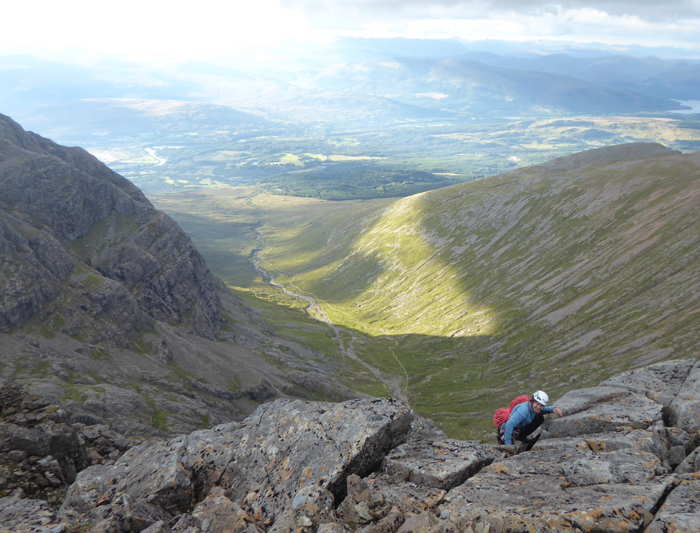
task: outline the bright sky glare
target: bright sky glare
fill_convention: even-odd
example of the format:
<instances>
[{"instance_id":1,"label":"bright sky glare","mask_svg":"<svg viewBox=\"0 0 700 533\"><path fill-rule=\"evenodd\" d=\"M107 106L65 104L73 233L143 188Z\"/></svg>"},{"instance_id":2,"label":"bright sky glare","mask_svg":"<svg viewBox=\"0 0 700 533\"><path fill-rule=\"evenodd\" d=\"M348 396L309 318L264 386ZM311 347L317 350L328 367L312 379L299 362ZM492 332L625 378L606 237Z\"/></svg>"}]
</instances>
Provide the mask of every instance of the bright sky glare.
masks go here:
<instances>
[{"instance_id":1,"label":"bright sky glare","mask_svg":"<svg viewBox=\"0 0 700 533\"><path fill-rule=\"evenodd\" d=\"M90 0L7 2L2 9L5 23L0 34L0 53L52 54L69 49L95 55L112 54L131 59L164 57L191 58L213 60L233 54L249 53L260 47L275 46L285 40L328 42L339 36L381 37L456 38L467 41L488 39L509 40L563 40L583 43L594 42L617 45L673 46L696 49L700 58L700 0L472 0L233 0L227 3L210 0L193 2L150 0L123 0L109 3Z\"/></svg>"}]
</instances>

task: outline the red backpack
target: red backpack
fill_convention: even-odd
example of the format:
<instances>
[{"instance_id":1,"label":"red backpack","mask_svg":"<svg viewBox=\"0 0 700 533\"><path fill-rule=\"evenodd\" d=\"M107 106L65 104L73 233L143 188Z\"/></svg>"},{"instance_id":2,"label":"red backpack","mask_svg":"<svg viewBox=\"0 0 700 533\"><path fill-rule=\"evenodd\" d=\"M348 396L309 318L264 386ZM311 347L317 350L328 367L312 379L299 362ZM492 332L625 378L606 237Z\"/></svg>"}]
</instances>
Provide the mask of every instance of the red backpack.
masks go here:
<instances>
[{"instance_id":1,"label":"red backpack","mask_svg":"<svg viewBox=\"0 0 700 533\"><path fill-rule=\"evenodd\" d=\"M509 408L501 408L496 411L494 415L494 425L499 428L501 425L509 420L513 408L519 404L527 402L530 400L530 397L526 395L521 395L512 400Z\"/></svg>"}]
</instances>

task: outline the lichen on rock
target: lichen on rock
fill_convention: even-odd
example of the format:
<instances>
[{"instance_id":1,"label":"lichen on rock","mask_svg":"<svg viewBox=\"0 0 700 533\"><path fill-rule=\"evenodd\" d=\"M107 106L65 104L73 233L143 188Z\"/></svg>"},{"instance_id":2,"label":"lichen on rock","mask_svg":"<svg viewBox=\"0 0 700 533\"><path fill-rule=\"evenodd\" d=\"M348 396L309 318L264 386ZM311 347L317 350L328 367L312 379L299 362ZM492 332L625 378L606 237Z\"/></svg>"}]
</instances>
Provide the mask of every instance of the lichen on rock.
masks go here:
<instances>
[{"instance_id":1,"label":"lichen on rock","mask_svg":"<svg viewBox=\"0 0 700 533\"><path fill-rule=\"evenodd\" d=\"M560 401L572 413L559 419L552 416L533 450L515 455L508 447L449 439L436 425L415 415L405 404L392 400L355 400L337 404L280 400L261 406L243 422L223 425L167 440L153 439L129 449L113 463L92 466L78 473L58 512L38 500L6 498L1 501L0 514L17 531L30 531L39 520L46 531L93 531L167 533L393 533L562 532L591 531L614 533L641 531L684 533L700 530L697 426L688 406L699 396L694 375L695 361L664 362L667 375L686 374L686 379L671 379L672 401L659 380L650 394L639 394L658 368L647 368L596 388L572 391ZM17 441L6 450L12 457L31 445L46 452L46 438L18 432ZM93 443L110 434L107 427L79 427L83 440ZM665 425L672 419L659 413L676 401L682 402L677 420L684 428ZM40 462L47 469L59 472L51 457Z\"/></svg>"}]
</instances>

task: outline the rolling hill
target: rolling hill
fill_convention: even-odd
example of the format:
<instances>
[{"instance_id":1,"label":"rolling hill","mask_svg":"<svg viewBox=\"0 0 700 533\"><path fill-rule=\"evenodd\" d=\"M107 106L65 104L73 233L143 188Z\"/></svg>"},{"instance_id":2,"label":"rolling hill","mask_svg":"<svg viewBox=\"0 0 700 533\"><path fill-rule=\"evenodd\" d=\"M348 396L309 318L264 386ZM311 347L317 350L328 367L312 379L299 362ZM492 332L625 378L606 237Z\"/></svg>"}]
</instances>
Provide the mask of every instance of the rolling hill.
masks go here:
<instances>
[{"instance_id":1,"label":"rolling hill","mask_svg":"<svg viewBox=\"0 0 700 533\"><path fill-rule=\"evenodd\" d=\"M632 144L588 151L497 176L400 199L342 205L307 201L304 213L267 211L263 231L266 247L260 254L267 268L274 268L277 283L320 300L329 317L355 336L357 352L393 375L405 388L413 408L436 419L449 433L474 435L489 428L489 412L515 394L541 388L555 394L570 387L596 383L615 372L674 357L697 357L700 281L700 154L680 154L653 144Z\"/></svg>"}]
</instances>

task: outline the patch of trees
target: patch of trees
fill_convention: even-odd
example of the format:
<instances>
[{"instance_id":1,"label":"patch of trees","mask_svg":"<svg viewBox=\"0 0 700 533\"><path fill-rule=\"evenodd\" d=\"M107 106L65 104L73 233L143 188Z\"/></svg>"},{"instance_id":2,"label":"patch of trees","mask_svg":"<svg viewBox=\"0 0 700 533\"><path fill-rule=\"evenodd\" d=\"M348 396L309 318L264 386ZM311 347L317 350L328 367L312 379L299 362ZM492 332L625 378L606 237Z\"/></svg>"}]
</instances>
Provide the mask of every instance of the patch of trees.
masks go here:
<instances>
[{"instance_id":1,"label":"patch of trees","mask_svg":"<svg viewBox=\"0 0 700 533\"><path fill-rule=\"evenodd\" d=\"M262 180L259 185L263 191L273 194L317 198L327 200L341 200L407 196L434 189L448 186L461 181L419 170L389 169L366 163L351 163L330 165L305 172L296 172L278 175Z\"/></svg>"}]
</instances>

